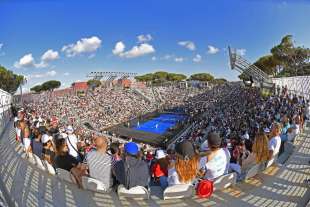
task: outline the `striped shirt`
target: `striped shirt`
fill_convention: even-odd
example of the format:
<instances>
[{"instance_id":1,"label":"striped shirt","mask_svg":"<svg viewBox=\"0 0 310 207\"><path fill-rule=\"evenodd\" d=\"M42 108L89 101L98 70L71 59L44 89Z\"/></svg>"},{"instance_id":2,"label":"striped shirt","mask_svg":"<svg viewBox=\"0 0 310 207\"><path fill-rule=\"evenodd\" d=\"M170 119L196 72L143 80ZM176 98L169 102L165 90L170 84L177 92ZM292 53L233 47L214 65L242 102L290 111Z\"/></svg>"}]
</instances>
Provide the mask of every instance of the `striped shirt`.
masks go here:
<instances>
[{"instance_id":1,"label":"striped shirt","mask_svg":"<svg viewBox=\"0 0 310 207\"><path fill-rule=\"evenodd\" d=\"M111 156L105 153L104 154L95 150L88 152L85 159L88 165L90 176L91 177L96 179L100 181L106 186L106 190L107 190L111 187L113 183L112 176L111 172L112 160Z\"/></svg>"}]
</instances>

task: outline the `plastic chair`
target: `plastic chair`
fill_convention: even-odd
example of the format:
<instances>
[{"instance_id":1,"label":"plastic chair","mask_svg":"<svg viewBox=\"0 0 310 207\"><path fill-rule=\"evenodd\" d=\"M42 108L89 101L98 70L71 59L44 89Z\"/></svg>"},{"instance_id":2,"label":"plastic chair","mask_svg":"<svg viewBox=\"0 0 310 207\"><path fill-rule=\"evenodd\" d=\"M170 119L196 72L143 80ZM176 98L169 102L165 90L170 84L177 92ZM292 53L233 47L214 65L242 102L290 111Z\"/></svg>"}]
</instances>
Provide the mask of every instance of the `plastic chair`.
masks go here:
<instances>
[{"instance_id":1,"label":"plastic chair","mask_svg":"<svg viewBox=\"0 0 310 207\"><path fill-rule=\"evenodd\" d=\"M117 191L119 197L123 197L139 199L149 199L150 192L144 187L142 186L137 186L129 189L129 190L124 187L123 185L119 185Z\"/></svg>"},{"instance_id":2,"label":"plastic chair","mask_svg":"<svg viewBox=\"0 0 310 207\"><path fill-rule=\"evenodd\" d=\"M217 190L222 190L229 187L230 186L235 185L237 181L237 173L233 172L233 173L226 174L219 177L215 179L213 183L214 187L214 191Z\"/></svg>"},{"instance_id":3,"label":"plastic chair","mask_svg":"<svg viewBox=\"0 0 310 207\"><path fill-rule=\"evenodd\" d=\"M55 175L56 173L56 172L53 166L50 164L45 160L44 159L43 163L47 170L51 175Z\"/></svg>"},{"instance_id":4,"label":"plastic chair","mask_svg":"<svg viewBox=\"0 0 310 207\"><path fill-rule=\"evenodd\" d=\"M104 193L109 192L109 189L100 181L96 179L89 177L83 176L82 179L82 185L84 189L90 190L96 192L100 192Z\"/></svg>"},{"instance_id":5,"label":"plastic chair","mask_svg":"<svg viewBox=\"0 0 310 207\"><path fill-rule=\"evenodd\" d=\"M56 174L59 179L64 180L68 182L76 184L76 181L75 180L71 178L71 173L69 171L59 168L56 169Z\"/></svg>"},{"instance_id":6,"label":"plastic chair","mask_svg":"<svg viewBox=\"0 0 310 207\"><path fill-rule=\"evenodd\" d=\"M261 164L257 164L253 166L252 166L247 172L245 176L245 180L246 180L253 177L258 174L261 170Z\"/></svg>"},{"instance_id":7,"label":"plastic chair","mask_svg":"<svg viewBox=\"0 0 310 207\"><path fill-rule=\"evenodd\" d=\"M182 198L191 197L192 196L194 191L194 187L190 184L179 184L177 185L169 186L164 190L163 195L164 200L173 199L178 199Z\"/></svg>"}]
</instances>

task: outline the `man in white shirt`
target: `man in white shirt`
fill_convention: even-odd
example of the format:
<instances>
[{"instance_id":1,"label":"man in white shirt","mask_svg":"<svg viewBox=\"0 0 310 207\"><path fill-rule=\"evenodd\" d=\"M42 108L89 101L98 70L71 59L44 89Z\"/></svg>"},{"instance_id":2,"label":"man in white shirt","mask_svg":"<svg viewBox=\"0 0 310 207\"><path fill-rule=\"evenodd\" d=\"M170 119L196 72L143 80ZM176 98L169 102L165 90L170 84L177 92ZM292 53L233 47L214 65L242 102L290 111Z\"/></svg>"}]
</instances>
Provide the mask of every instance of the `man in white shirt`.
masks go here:
<instances>
[{"instance_id":1,"label":"man in white shirt","mask_svg":"<svg viewBox=\"0 0 310 207\"><path fill-rule=\"evenodd\" d=\"M280 124L276 123L274 123L272 128L271 135L272 135L270 139L269 140L268 149L269 147L269 160L270 160L274 158L278 155L280 149L281 143L280 132L281 134L281 128Z\"/></svg>"},{"instance_id":2,"label":"man in white shirt","mask_svg":"<svg viewBox=\"0 0 310 207\"><path fill-rule=\"evenodd\" d=\"M219 134L213 132L208 134L208 138L207 138L210 151L210 152L205 158L205 162L204 166L205 174L204 178L206 179L213 180L218 177L227 173L228 172L229 162L229 155L228 151L224 150L224 148L221 148L222 139L219 135ZM203 165L202 161L200 161L200 165Z\"/></svg>"},{"instance_id":3,"label":"man in white shirt","mask_svg":"<svg viewBox=\"0 0 310 207\"><path fill-rule=\"evenodd\" d=\"M79 159L78 154L78 150L77 146L78 140L75 134L74 133L73 127L69 125L66 130L66 131L68 135L68 136L66 141L68 146L69 152L70 155L78 159Z\"/></svg>"}]
</instances>

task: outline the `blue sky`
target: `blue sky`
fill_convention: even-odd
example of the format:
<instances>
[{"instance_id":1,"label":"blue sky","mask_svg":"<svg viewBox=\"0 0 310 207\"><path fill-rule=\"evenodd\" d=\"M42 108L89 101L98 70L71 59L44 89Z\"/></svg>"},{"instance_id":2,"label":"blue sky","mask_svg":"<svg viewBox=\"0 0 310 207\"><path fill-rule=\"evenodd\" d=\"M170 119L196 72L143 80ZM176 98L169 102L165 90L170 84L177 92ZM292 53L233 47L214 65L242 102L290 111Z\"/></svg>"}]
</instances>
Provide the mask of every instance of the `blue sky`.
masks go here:
<instances>
[{"instance_id":1,"label":"blue sky","mask_svg":"<svg viewBox=\"0 0 310 207\"><path fill-rule=\"evenodd\" d=\"M200 72L208 72L217 77L221 77L231 80L236 80L238 73L229 68L227 55L225 48L229 45L240 49L247 59L254 61L260 56L268 53L271 47L278 43L283 35L292 34L298 44L310 47L310 1L294 0L290 1L262 0L219 0L215 1L199 0L186 1L164 0L133 1L117 0L110 1L94 0L81 1L73 0L5 0L0 2L0 64L17 73L23 74L28 77L28 83L24 88L29 88L36 84L52 79L61 80L65 87L77 80L86 80L86 74L91 71L121 71L136 72L140 74L162 70L190 74Z\"/></svg>"}]
</instances>

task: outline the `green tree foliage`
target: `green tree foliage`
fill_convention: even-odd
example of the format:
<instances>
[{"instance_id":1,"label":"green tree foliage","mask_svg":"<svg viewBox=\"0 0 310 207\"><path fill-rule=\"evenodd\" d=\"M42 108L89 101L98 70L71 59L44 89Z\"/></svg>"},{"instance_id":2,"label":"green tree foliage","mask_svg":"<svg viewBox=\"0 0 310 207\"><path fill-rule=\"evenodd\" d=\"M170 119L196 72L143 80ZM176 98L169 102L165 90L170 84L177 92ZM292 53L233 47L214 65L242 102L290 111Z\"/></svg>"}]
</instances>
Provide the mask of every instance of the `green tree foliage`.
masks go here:
<instances>
[{"instance_id":1,"label":"green tree foliage","mask_svg":"<svg viewBox=\"0 0 310 207\"><path fill-rule=\"evenodd\" d=\"M250 79L251 78L244 73L242 73L238 76L240 80L249 81Z\"/></svg>"},{"instance_id":2,"label":"green tree foliage","mask_svg":"<svg viewBox=\"0 0 310 207\"><path fill-rule=\"evenodd\" d=\"M138 76L137 76L134 78L138 81L145 82L149 82L153 80L153 74L151 73L149 73L144 75Z\"/></svg>"},{"instance_id":3,"label":"green tree foliage","mask_svg":"<svg viewBox=\"0 0 310 207\"><path fill-rule=\"evenodd\" d=\"M281 42L270 50L271 54L266 55L259 58L254 64L255 65L269 75L273 75L275 77L285 77L303 75L310 75L310 49L300 46L296 46L293 39L293 35L287 35L282 38ZM246 80L250 79L244 74L242 74L238 77L243 80Z\"/></svg>"},{"instance_id":4,"label":"green tree foliage","mask_svg":"<svg viewBox=\"0 0 310 207\"><path fill-rule=\"evenodd\" d=\"M295 46L292 35L286 35L286 36L282 38L281 43L277 45L271 49L271 52L275 59L278 60L279 64L283 69L280 74L281 75L286 74L290 76L299 75L308 75L304 69L308 68L310 64L310 49L299 46Z\"/></svg>"},{"instance_id":5,"label":"green tree foliage","mask_svg":"<svg viewBox=\"0 0 310 207\"><path fill-rule=\"evenodd\" d=\"M43 90L42 85L37 85L35 86L31 88L30 87L30 91L34 91L35 93L39 93Z\"/></svg>"},{"instance_id":6,"label":"green tree foliage","mask_svg":"<svg viewBox=\"0 0 310 207\"><path fill-rule=\"evenodd\" d=\"M55 80L52 80L45 82L40 86L42 86L42 90L45 91L53 91L55 89L60 87L61 83L60 81Z\"/></svg>"},{"instance_id":7,"label":"green tree foliage","mask_svg":"<svg viewBox=\"0 0 310 207\"><path fill-rule=\"evenodd\" d=\"M261 69L266 73L269 75L276 75L277 71L277 66L281 63L272 55L267 55L259 58L254 64L256 66Z\"/></svg>"},{"instance_id":8,"label":"green tree foliage","mask_svg":"<svg viewBox=\"0 0 310 207\"><path fill-rule=\"evenodd\" d=\"M214 80L214 78L211 74L207 73L196 73L198 74L194 74L190 76L190 80L206 81L210 81Z\"/></svg>"},{"instance_id":9,"label":"green tree foliage","mask_svg":"<svg viewBox=\"0 0 310 207\"><path fill-rule=\"evenodd\" d=\"M95 88L100 86L101 85L101 81L99 80L90 79L92 80L88 80L87 83L88 86L91 87Z\"/></svg>"},{"instance_id":10,"label":"green tree foliage","mask_svg":"<svg viewBox=\"0 0 310 207\"><path fill-rule=\"evenodd\" d=\"M170 81L181 81L186 79L187 77L186 75L182 74L173 73L169 73L167 77L167 80Z\"/></svg>"},{"instance_id":11,"label":"green tree foliage","mask_svg":"<svg viewBox=\"0 0 310 207\"><path fill-rule=\"evenodd\" d=\"M12 94L14 94L18 88L25 80L24 76L15 74L12 71L8 70L4 67L0 65L0 88Z\"/></svg>"},{"instance_id":12,"label":"green tree foliage","mask_svg":"<svg viewBox=\"0 0 310 207\"><path fill-rule=\"evenodd\" d=\"M222 84L226 83L228 81L226 79L222 78L217 78L213 80L212 79L212 83L221 85Z\"/></svg>"},{"instance_id":13,"label":"green tree foliage","mask_svg":"<svg viewBox=\"0 0 310 207\"><path fill-rule=\"evenodd\" d=\"M163 71L157 71L159 72L144 74L146 75L136 76L135 78L137 81L146 82L161 83L169 81L181 81L187 78L184 74L170 73Z\"/></svg>"}]
</instances>

